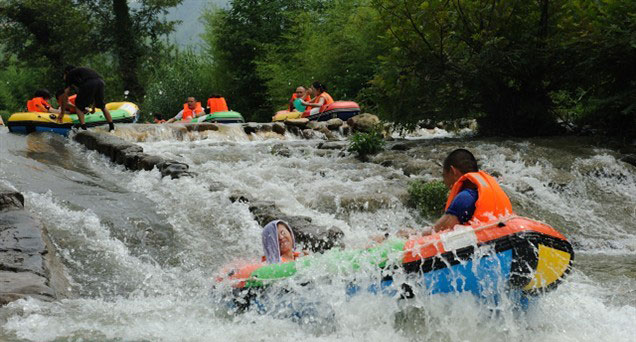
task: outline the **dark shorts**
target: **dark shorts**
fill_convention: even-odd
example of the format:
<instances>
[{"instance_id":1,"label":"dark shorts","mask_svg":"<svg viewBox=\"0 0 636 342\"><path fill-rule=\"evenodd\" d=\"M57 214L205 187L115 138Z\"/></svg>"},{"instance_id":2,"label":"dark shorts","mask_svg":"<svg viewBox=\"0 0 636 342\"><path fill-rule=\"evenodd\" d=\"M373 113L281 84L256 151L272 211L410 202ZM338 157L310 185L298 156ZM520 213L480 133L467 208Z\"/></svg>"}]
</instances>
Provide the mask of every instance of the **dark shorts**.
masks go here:
<instances>
[{"instance_id":1,"label":"dark shorts","mask_svg":"<svg viewBox=\"0 0 636 342\"><path fill-rule=\"evenodd\" d=\"M84 111L84 108L88 107L92 107L94 102L96 108L104 109L105 105L104 98L104 80L97 78L85 81L82 85L80 85L76 100L76 107Z\"/></svg>"}]
</instances>

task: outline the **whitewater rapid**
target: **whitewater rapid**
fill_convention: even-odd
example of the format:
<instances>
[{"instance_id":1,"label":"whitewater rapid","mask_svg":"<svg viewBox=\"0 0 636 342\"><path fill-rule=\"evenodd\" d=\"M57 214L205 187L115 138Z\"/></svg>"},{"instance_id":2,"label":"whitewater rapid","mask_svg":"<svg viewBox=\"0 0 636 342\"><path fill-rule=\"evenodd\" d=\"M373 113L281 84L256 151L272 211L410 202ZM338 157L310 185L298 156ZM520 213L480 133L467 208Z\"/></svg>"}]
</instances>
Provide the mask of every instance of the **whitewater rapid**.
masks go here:
<instances>
[{"instance_id":1,"label":"whitewater rapid","mask_svg":"<svg viewBox=\"0 0 636 342\"><path fill-rule=\"evenodd\" d=\"M466 147L475 153L483 169L496 172L518 213L549 223L564 233L576 247L575 269L558 289L545 295L523 313L504 304L495 309L466 294L420 297L408 301L368 294L348 298L339 279L318 283L307 295L321 304L318 315L325 318L309 324L249 311L240 315L230 315L212 292L214 272L225 263L238 258L260 256L260 228L245 203L230 201L229 196L239 191L253 199L274 201L284 214L309 216L314 224L341 228L347 248L363 247L375 233L431 224L405 204L405 190L410 180L438 178L441 172L434 167L408 177L400 167L361 162L342 151L318 149L319 140L301 140L293 137L247 136L239 129L179 139L169 135L146 137L140 143L145 152L188 163L196 178L162 179L158 171L131 172L65 138L47 134L17 136L0 131L0 179L24 192L27 209L45 224L70 278L74 297L50 303L32 299L16 301L0 309L0 339L11 341L274 341L300 339L307 341L511 341L633 341L636 334L636 198L636 169L619 161L613 151L589 145L584 139L549 138L520 140L458 138L444 131L425 131L408 139L415 146L405 152L387 151L385 157L438 162L453 148ZM274 146L281 144L290 151L289 156L272 153ZM120 128L117 134L132 141L140 138ZM213 181L224 186L220 191L209 191Z\"/></svg>"}]
</instances>

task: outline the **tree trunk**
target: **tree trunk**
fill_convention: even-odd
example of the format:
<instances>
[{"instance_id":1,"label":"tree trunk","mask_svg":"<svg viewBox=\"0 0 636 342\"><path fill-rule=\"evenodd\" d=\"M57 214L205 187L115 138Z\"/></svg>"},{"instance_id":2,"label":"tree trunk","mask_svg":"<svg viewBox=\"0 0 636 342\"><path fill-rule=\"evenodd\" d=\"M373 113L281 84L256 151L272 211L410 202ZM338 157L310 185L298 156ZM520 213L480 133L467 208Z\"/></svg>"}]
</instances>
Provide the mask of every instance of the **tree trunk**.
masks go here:
<instances>
[{"instance_id":1,"label":"tree trunk","mask_svg":"<svg viewBox=\"0 0 636 342\"><path fill-rule=\"evenodd\" d=\"M119 71L124 84L125 90L129 91L128 98L133 101L137 101L143 98L145 91L143 87L140 83L137 74L142 53L137 42L138 38L134 31L128 7L127 0L113 0L113 12L115 16L115 22L113 26L115 41L115 52L118 58Z\"/></svg>"},{"instance_id":2,"label":"tree trunk","mask_svg":"<svg viewBox=\"0 0 636 342\"><path fill-rule=\"evenodd\" d=\"M549 0L540 0L540 11L541 13L539 27L539 32L538 32L540 40L544 43L548 36L549 6Z\"/></svg>"}]
</instances>

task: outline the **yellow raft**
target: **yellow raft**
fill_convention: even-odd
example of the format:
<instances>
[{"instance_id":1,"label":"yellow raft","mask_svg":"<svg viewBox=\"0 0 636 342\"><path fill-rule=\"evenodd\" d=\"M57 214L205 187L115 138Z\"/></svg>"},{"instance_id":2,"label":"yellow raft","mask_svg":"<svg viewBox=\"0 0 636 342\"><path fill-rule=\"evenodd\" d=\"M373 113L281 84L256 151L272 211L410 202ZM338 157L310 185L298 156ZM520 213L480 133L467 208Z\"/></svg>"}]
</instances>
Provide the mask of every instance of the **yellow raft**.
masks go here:
<instances>
[{"instance_id":1,"label":"yellow raft","mask_svg":"<svg viewBox=\"0 0 636 342\"><path fill-rule=\"evenodd\" d=\"M52 132L64 135L67 135L74 125L79 124L79 120L76 114L66 114L63 118L62 123L57 121L58 114L37 112L21 112L12 114L7 123L10 132L27 134L34 132ZM133 122L139 110L138 106L131 102L112 102L105 105L111 115L113 122L118 123ZM85 122L88 127L92 127L102 125L108 123L101 110L97 109L95 113L85 115Z\"/></svg>"},{"instance_id":2,"label":"yellow raft","mask_svg":"<svg viewBox=\"0 0 636 342\"><path fill-rule=\"evenodd\" d=\"M277 122L284 121L288 119L297 119L302 117L303 113L301 112L295 111L291 112L287 110L281 110L283 111L278 111L272 118L272 122Z\"/></svg>"}]
</instances>

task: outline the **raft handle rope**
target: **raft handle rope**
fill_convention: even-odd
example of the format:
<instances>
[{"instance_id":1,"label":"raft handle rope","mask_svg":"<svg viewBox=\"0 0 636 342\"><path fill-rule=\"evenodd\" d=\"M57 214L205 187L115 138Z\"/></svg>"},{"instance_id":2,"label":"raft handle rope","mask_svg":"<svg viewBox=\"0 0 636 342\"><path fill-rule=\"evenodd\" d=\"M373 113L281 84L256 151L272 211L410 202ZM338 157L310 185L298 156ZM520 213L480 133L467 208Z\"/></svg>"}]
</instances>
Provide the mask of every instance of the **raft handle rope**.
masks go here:
<instances>
[{"instance_id":1,"label":"raft handle rope","mask_svg":"<svg viewBox=\"0 0 636 342\"><path fill-rule=\"evenodd\" d=\"M495 222L476 228L471 231L476 232L486 229L491 228L495 226L500 227L504 227L508 221L514 219L519 218L519 215L511 215ZM403 251L404 253L409 252L413 253L413 250L417 249L420 250L426 247L440 242L442 239L436 239L436 240L428 242L424 244L419 244L415 246L409 251ZM414 255L418 255L422 257L421 253L413 254ZM441 233L439 236L441 237Z\"/></svg>"}]
</instances>

